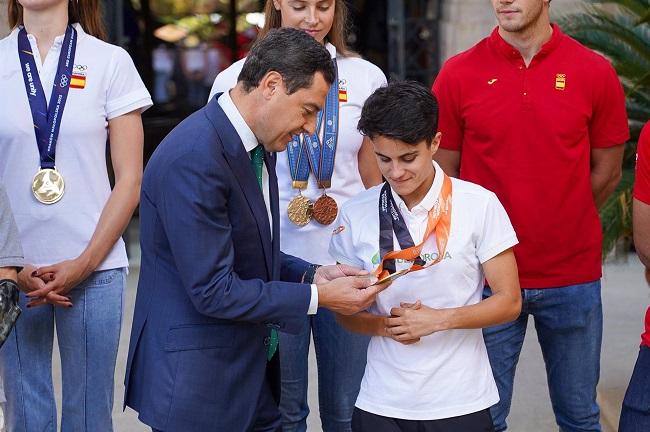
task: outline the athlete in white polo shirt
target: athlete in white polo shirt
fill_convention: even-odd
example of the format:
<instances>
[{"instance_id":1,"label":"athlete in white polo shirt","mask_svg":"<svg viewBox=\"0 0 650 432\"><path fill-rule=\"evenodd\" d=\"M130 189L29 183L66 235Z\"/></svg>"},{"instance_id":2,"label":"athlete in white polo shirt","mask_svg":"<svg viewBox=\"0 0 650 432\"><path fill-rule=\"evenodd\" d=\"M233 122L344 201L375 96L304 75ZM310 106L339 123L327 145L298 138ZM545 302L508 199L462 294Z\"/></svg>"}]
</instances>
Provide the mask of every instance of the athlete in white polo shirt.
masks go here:
<instances>
[{"instance_id":1,"label":"athlete in white polo shirt","mask_svg":"<svg viewBox=\"0 0 650 432\"><path fill-rule=\"evenodd\" d=\"M518 241L504 208L493 193L477 185L448 177L432 159L442 138L437 128L437 102L428 89L415 82L393 82L369 96L362 111L358 129L371 139L380 169L387 182L361 193L344 204L330 244L330 254L340 262L365 268L381 277L411 269L377 297L376 303L367 311L351 317L339 317L339 321L348 329L371 336L366 367L352 422L353 431L446 431L481 432L493 430L489 407L499 400L480 328L515 319L520 312L521 302L516 264L512 248ZM480 301L485 279L495 294L487 300Z\"/></svg>"},{"instance_id":2,"label":"athlete in white polo shirt","mask_svg":"<svg viewBox=\"0 0 650 432\"><path fill-rule=\"evenodd\" d=\"M18 276L22 312L13 331L0 351L0 379L5 381L7 430L21 432L57 430L57 414L52 378L53 337L56 328L62 371L61 431L111 431L115 366L122 318L122 308L128 261L122 235L138 202L142 169L143 128L140 113L153 103L129 55L121 48L102 41L101 4L96 0L54 0L38 1L8 0L9 22L12 32L0 42L0 182L4 183L16 219L25 257L25 266ZM112 188L107 171L107 149L110 153L115 180Z\"/></svg>"}]
</instances>

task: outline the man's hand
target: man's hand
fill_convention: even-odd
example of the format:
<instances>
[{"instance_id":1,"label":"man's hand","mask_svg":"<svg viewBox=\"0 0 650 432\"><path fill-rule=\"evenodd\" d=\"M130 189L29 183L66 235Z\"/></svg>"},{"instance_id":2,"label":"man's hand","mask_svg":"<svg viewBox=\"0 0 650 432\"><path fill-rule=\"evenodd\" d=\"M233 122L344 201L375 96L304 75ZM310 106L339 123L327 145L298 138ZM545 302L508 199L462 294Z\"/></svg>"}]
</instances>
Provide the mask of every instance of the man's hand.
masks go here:
<instances>
[{"instance_id":1,"label":"man's hand","mask_svg":"<svg viewBox=\"0 0 650 432\"><path fill-rule=\"evenodd\" d=\"M356 276L367 275L368 271L344 264L337 264L335 265L320 266L316 271L313 282L317 284L320 284L331 281L338 278L348 276Z\"/></svg>"},{"instance_id":2,"label":"man's hand","mask_svg":"<svg viewBox=\"0 0 650 432\"><path fill-rule=\"evenodd\" d=\"M406 343L408 342L413 343L423 337L438 331L445 330L449 311L442 309L435 309L422 305L419 300L414 304L401 303L399 308L391 308L391 317L387 318L387 328L386 330L390 337L399 342Z\"/></svg>"},{"instance_id":3,"label":"man's hand","mask_svg":"<svg viewBox=\"0 0 650 432\"><path fill-rule=\"evenodd\" d=\"M372 276L351 276L339 277L333 280L326 282L317 284L319 299L319 305L342 315L350 315L366 309L374 302L377 294L389 286L389 283L378 285L372 285L377 279Z\"/></svg>"}]
</instances>

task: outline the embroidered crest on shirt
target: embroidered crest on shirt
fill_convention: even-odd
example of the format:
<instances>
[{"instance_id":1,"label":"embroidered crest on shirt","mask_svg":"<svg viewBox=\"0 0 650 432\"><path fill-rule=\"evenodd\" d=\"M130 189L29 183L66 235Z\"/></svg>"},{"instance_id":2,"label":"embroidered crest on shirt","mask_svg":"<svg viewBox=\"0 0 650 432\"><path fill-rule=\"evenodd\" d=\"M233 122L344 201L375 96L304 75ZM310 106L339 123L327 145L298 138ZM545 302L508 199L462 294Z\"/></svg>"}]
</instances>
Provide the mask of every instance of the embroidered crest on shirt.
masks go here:
<instances>
[{"instance_id":1,"label":"embroidered crest on shirt","mask_svg":"<svg viewBox=\"0 0 650 432\"><path fill-rule=\"evenodd\" d=\"M338 84L338 94L339 102L346 102L348 101L347 88L347 81L344 79L339 79Z\"/></svg>"},{"instance_id":2,"label":"embroidered crest on shirt","mask_svg":"<svg viewBox=\"0 0 650 432\"><path fill-rule=\"evenodd\" d=\"M566 82L566 74L556 74L555 81L555 89L558 90L565 90Z\"/></svg>"},{"instance_id":3,"label":"embroidered crest on shirt","mask_svg":"<svg viewBox=\"0 0 650 432\"><path fill-rule=\"evenodd\" d=\"M74 64L73 71L71 77L70 88L79 89L84 89L86 84L86 75L87 65L82 65Z\"/></svg>"}]
</instances>

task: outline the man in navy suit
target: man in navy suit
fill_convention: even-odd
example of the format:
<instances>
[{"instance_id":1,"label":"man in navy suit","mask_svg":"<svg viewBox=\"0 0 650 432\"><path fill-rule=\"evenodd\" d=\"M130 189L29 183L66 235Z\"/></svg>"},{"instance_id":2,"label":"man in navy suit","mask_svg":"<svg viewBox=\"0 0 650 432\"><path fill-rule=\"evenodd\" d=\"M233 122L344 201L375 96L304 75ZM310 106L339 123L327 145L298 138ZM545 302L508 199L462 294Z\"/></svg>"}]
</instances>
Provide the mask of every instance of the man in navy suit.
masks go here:
<instances>
[{"instance_id":1,"label":"man in navy suit","mask_svg":"<svg viewBox=\"0 0 650 432\"><path fill-rule=\"evenodd\" d=\"M125 404L138 411L140 420L156 430L215 432L277 431L281 424L277 404L279 388L277 357L274 353L277 330L298 333L305 314L315 313L319 305L347 315L367 308L384 286L368 286L376 280L348 266L314 266L279 251L279 222L278 193L273 152L283 151L293 135L303 132L314 133L317 112L321 110L335 75L329 52L309 35L293 28L272 31L252 48L234 89L214 97L210 103L183 121L163 140L148 163L143 180L140 209L142 261L127 365Z\"/></svg>"}]
</instances>

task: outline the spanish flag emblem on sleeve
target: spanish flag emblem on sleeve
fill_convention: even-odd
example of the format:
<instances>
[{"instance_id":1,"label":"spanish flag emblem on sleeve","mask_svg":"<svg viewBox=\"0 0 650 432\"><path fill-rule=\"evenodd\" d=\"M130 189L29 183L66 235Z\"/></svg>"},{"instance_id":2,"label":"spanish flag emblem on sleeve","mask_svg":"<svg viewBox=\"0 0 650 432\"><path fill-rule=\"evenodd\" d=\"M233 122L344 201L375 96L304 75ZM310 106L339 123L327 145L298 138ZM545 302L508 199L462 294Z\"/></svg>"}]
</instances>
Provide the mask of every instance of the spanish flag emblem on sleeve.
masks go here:
<instances>
[{"instance_id":1,"label":"spanish flag emblem on sleeve","mask_svg":"<svg viewBox=\"0 0 650 432\"><path fill-rule=\"evenodd\" d=\"M84 89L86 84L86 76L82 74L77 73L73 73L71 77L70 88L80 89Z\"/></svg>"}]
</instances>

